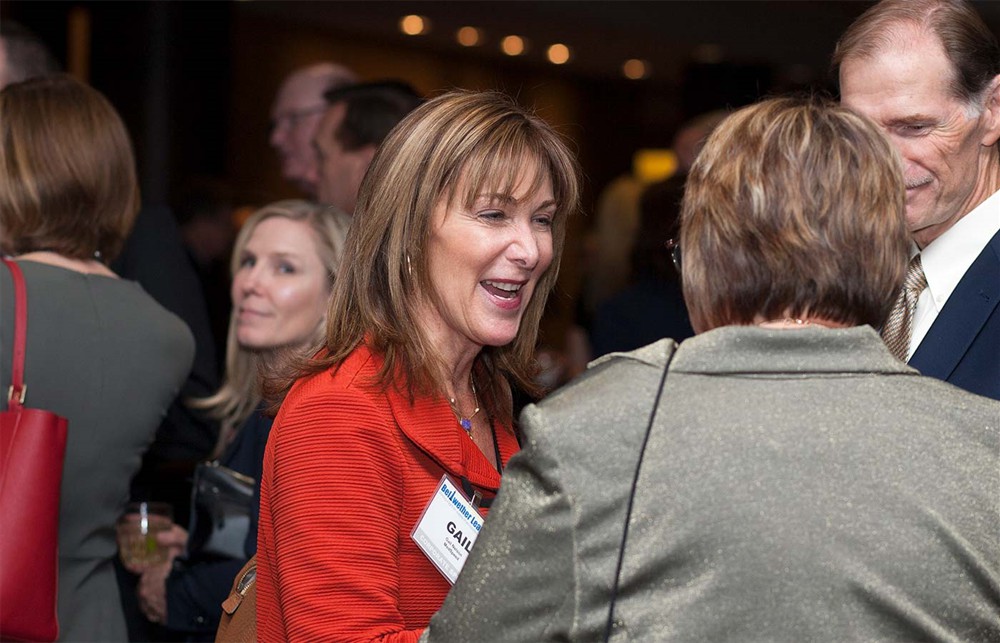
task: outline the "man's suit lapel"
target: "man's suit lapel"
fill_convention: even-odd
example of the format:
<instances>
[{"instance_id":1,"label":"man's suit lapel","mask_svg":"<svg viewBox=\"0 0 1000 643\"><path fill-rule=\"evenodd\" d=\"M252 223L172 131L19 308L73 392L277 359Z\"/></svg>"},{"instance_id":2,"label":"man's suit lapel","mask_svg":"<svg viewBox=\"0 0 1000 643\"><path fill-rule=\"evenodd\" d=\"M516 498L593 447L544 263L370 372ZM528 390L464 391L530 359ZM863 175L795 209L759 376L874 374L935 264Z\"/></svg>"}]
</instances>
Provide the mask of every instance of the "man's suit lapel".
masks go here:
<instances>
[{"instance_id":1,"label":"man's suit lapel","mask_svg":"<svg viewBox=\"0 0 1000 643\"><path fill-rule=\"evenodd\" d=\"M919 370L922 374L943 380L947 380L966 353L987 320L1000 301L1000 232L998 232L971 266L949 298L939 315L909 361L909 365Z\"/></svg>"}]
</instances>

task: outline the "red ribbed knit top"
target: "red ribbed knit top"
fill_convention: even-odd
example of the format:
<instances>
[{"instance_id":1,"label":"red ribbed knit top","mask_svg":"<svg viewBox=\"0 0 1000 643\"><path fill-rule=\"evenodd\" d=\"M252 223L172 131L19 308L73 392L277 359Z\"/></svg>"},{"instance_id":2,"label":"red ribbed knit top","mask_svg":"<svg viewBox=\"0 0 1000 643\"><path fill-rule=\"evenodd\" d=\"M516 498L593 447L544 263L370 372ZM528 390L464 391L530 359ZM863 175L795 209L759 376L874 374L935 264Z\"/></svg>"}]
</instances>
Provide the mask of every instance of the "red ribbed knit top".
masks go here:
<instances>
[{"instance_id":1,"label":"red ribbed knit top","mask_svg":"<svg viewBox=\"0 0 1000 643\"><path fill-rule=\"evenodd\" d=\"M411 404L405 395L380 391L371 383L382 361L362 345L350 355L336 372L326 371L299 380L290 391L277 416L266 449L261 491L257 580L257 634L260 641L357 641L416 642L451 587L409 536L445 471L457 480L463 476L489 497L499 488L500 475L459 426L446 400L422 398ZM519 447L511 427L496 426L497 441L504 464Z\"/></svg>"}]
</instances>

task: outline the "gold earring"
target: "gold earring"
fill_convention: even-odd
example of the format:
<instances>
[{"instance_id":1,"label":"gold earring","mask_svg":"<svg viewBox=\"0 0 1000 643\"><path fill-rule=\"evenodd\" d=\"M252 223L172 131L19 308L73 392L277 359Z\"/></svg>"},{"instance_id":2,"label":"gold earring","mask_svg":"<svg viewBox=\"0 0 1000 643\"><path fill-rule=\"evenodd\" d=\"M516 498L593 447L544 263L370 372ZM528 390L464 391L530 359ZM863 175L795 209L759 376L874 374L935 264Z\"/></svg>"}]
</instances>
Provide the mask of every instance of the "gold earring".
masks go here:
<instances>
[{"instance_id":1,"label":"gold earring","mask_svg":"<svg viewBox=\"0 0 1000 643\"><path fill-rule=\"evenodd\" d=\"M406 261L408 276L412 276L412 269L410 257L408 253L405 255Z\"/></svg>"}]
</instances>

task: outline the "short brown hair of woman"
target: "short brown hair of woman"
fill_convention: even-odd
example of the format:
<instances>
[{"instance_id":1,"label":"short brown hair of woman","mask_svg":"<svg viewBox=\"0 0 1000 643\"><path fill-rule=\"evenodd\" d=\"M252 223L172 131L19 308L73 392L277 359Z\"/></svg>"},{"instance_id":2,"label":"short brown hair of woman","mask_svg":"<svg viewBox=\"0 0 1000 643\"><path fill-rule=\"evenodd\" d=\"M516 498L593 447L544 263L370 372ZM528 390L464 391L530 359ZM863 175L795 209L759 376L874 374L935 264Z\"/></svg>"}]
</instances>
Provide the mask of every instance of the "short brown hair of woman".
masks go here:
<instances>
[{"instance_id":1,"label":"short brown hair of woman","mask_svg":"<svg viewBox=\"0 0 1000 643\"><path fill-rule=\"evenodd\" d=\"M354 222L348 236L344 258L331 301L326 342L329 358L320 364L328 367L339 363L363 340L386 358L379 382L388 387L400 373L409 384L409 394L445 392L440 357L417 322L417 292L434 299L424 252L430 235L430 216L442 198L451 203L458 199L469 208L478 194L512 195L521 172L533 161L537 164L537 176L531 177L531 190L538 189L547 177L551 180L556 207L552 221L553 259L526 307L516 339L507 346L484 348L472 372L485 411L500 421L510 420L510 392L506 377L511 377L527 390L534 391L534 351L540 319L558 272L568 216L579 208L579 175L575 157L552 127L502 94L491 92L452 91L424 103L396 126L377 151L361 186Z\"/></svg>"},{"instance_id":2,"label":"short brown hair of woman","mask_svg":"<svg viewBox=\"0 0 1000 643\"><path fill-rule=\"evenodd\" d=\"M847 58L870 58L892 45L905 34L904 27L913 27L933 33L941 43L954 72L950 85L951 94L965 103L977 104L983 91L1000 71L1000 45L992 32L971 4L965 0L884 0L865 11L843 34L837 44L832 59L832 70L837 73Z\"/></svg>"},{"instance_id":3,"label":"short brown hair of woman","mask_svg":"<svg viewBox=\"0 0 1000 643\"><path fill-rule=\"evenodd\" d=\"M763 319L815 317L851 325L881 325L902 282L910 248L904 219L905 195L901 160L878 128L865 118L828 101L812 98L775 98L742 109L725 120L708 139L689 176L682 208L683 288L692 322L698 332L725 325L747 325Z\"/></svg>"},{"instance_id":4,"label":"short brown hair of woman","mask_svg":"<svg viewBox=\"0 0 1000 643\"><path fill-rule=\"evenodd\" d=\"M49 250L74 259L92 259L98 252L104 262L117 256L134 222L139 206L139 191L131 142L125 127L116 111L101 93L67 75L56 75L9 85L0 92L0 240L4 251L15 255L38 250Z\"/></svg>"}]
</instances>

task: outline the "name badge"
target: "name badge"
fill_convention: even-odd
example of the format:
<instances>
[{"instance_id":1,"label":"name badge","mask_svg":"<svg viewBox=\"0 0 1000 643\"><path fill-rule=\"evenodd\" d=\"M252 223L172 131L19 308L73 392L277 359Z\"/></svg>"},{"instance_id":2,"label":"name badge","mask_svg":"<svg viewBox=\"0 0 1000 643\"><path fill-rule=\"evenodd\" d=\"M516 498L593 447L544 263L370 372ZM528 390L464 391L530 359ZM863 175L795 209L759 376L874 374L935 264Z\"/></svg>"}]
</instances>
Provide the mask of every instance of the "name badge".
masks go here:
<instances>
[{"instance_id":1,"label":"name badge","mask_svg":"<svg viewBox=\"0 0 1000 643\"><path fill-rule=\"evenodd\" d=\"M450 583L454 584L470 553L481 528L484 520L471 500L467 498L446 473L441 479L434 494L424 509L421 517L411 533L411 537L426 556Z\"/></svg>"}]
</instances>

